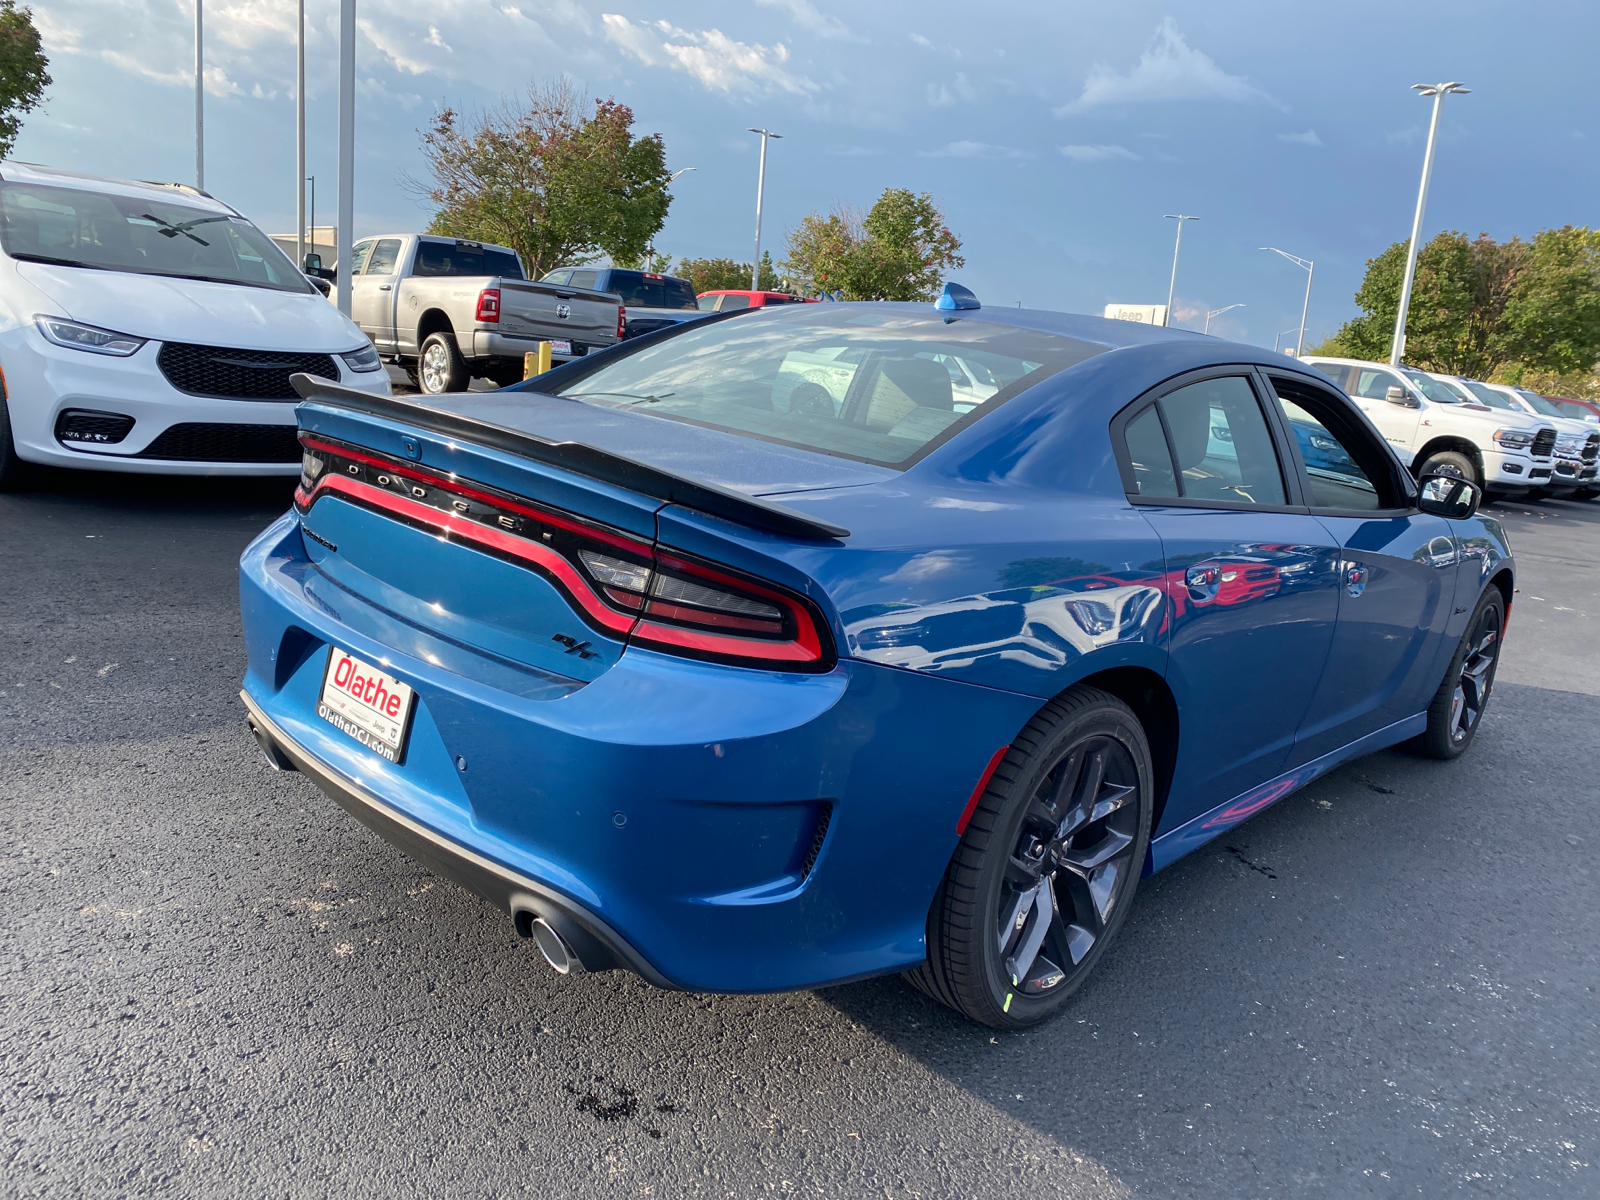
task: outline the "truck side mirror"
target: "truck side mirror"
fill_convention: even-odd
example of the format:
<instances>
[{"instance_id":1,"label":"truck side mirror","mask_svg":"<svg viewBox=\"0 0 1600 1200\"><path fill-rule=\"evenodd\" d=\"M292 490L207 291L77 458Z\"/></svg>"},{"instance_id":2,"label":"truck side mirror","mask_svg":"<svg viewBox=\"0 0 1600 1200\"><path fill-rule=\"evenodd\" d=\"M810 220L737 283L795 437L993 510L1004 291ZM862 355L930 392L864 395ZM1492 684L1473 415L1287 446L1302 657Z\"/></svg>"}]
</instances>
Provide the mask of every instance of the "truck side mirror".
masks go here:
<instances>
[{"instance_id":1,"label":"truck side mirror","mask_svg":"<svg viewBox=\"0 0 1600 1200\"><path fill-rule=\"evenodd\" d=\"M303 271L309 275L316 275L322 270L322 261L320 255L316 253L309 252L305 254L303 262Z\"/></svg>"},{"instance_id":2,"label":"truck side mirror","mask_svg":"<svg viewBox=\"0 0 1600 1200\"><path fill-rule=\"evenodd\" d=\"M1399 386L1391 385L1386 389L1385 398L1389 403L1406 407L1417 407L1416 403L1410 396L1405 389Z\"/></svg>"},{"instance_id":3,"label":"truck side mirror","mask_svg":"<svg viewBox=\"0 0 1600 1200\"><path fill-rule=\"evenodd\" d=\"M1458 476L1441 474L1428 474L1419 481L1418 507L1422 512L1458 520L1469 518L1477 511L1482 493L1477 485Z\"/></svg>"}]
</instances>

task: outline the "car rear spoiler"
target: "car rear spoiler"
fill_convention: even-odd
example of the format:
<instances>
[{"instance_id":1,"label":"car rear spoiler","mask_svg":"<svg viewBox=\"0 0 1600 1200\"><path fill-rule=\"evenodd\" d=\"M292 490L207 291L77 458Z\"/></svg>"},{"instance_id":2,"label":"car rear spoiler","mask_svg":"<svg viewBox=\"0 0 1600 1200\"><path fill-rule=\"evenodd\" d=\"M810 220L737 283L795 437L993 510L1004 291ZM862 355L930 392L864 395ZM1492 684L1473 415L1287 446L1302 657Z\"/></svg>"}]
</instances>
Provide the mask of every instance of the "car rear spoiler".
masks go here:
<instances>
[{"instance_id":1,"label":"car rear spoiler","mask_svg":"<svg viewBox=\"0 0 1600 1200\"><path fill-rule=\"evenodd\" d=\"M386 397L348 388L310 374L294 373L289 381L303 400L405 422L416 427L571 471L666 502L676 504L745 525L797 538L828 539L849 537L849 530L786 507L648 465L637 460L579 442L552 440L396 397Z\"/></svg>"}]
</instances>

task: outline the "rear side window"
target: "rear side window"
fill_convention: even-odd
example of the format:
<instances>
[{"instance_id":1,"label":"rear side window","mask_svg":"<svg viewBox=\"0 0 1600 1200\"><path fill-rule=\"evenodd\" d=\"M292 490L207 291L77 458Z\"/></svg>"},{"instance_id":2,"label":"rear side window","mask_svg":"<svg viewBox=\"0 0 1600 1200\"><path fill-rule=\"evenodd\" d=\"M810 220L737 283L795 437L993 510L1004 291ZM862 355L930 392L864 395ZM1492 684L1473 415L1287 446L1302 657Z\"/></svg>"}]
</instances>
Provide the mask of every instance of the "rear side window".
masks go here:
<instances>
[{"instance_id":1,"label":"rear side window","mask_svg":"<svg viewBox=\"0 0 1600 1200\"><path fill-rule=\"evenodd\" d=\"M693 309L697 308L697 301L693 288L687 281L665 277L662 281L664 288L664 306L670 308Z\"/></svg>"},{"instance_id":2,"label":"rear side window","mask_svg":"<svg viewBox=\"0 0 1600 1200\"><path fill-rule=\"evenodd\" d=\"M1180 495L1169 448L1157 408L1153 405L1127 424L1125 432L1126 447L1133 470L1137 495L1149 497L1176 497Z\"/></svg>"},{"instance_id":3,"label":"rear side window","mask_svg":"<svg viewBox=\"0 0 1600 1200\"><path fill-rule=\"evenodd\" d=\"M1226 376L1190 384L1164 396L1157 405L1176 459L1182 496L1189 499L1230 504L1282 505L1286 502L1282 474L1266 420L1249 380L1242 376Z\"/></svg>"},{"instance_id":4,"label":"rear side window","mask_svg":"<svg viewBox=\"0 0 1600 1200\"><path fill-rule=\"evenodd\" d=\"M700 311L715 311L718 305L718 301L723 298L718 295L707 295L698 297L697 306Z\"/></svg>"},{"instance_id":5,"label":"rear side window","mask_svg":"<svg viewBox=\"0 0 1600 1200\"><path fill-rule=\"evenodd\" d=\"M732 294L725 294L720 299L717 311L730 311L748 308L751 300L748 296Z\"/></svg>"},{"instance_id":6,"label":"rear side window","mask_svg":"<svg viewBox=\"0 0 1600 1200\"><path fill-rule=\"evenodd\" d=\"M599 272L595 269L578 269L571 272L570 286L591 290L596 288Z\"/></svg>"},{"instance_id":7,"label":"rear side window","mask_svg":"<svg viewBox=\"0 0 1600 1200\"><path fill-rule=\"evenodd\" d=\"M498 276L519 279L524 278L519 259L514 253L464 242L453 243L424 240L419 244L413 274L417 276L438 277Z\"/></svg>"},{"instance_id":8,"label":"rear side window","mask_svg":"<svg viewBox=\"0 0 1600 1200\"><path fill-rule=\"evenodd\" d=\"M1308 365L1331 380L1337 386L1347 389L1347 377L1351 368L1345 364L1322 362L1312 362Z\"/></svg>"},{"instance_id":9,"label":"rear side window","mask_svg":"<svg viewBox=\"0 0 1600 1200\"><path fill-rule=\"evenodd\" d=\"M571 269L561 269L547 273L540 281L555 284L568 284L571 280L573 272Z\"/></svg>"}]
</instances>

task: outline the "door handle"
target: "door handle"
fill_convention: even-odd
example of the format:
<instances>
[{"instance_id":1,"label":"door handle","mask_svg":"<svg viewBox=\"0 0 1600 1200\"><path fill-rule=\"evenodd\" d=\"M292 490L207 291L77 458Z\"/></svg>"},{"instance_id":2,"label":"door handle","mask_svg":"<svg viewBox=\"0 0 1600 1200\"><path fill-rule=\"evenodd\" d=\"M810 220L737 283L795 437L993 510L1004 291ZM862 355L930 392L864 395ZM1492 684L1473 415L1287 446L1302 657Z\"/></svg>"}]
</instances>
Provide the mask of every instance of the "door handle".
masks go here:
<instances>
[{"instance_id":1,"label":"door handle","mask_svg":"<svg viewBox=\"0 0 1600 1200\"><path fill-rule=\"evenodd\" d=\"M1368 569L1361 563L1347 563L1344 570L1345 589L1352 598L1358 597L1363 594L1368 578Z\"/></svg>"},{"instance_id":2,"label":"door handle","mask_svg":"<svg viewBox=\"0 0 1600 1200\"><path fill-rule=\"evenodd\" d=\"M387 284L382 284L384 285L379 285L378 290L385 291L390 291L393 285Z\"/></svg>"}]
</instances>

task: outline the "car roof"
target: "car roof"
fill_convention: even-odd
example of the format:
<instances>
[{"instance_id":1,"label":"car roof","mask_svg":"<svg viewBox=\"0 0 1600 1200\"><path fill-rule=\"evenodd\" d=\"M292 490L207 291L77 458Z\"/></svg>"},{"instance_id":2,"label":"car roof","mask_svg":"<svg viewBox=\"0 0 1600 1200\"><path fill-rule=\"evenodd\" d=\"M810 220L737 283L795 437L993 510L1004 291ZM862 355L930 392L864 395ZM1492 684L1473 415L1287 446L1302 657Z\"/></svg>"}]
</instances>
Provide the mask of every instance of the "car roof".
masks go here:
<instances>
[{"instance_id":1,"label":"car roof","mask_svg":"<svg viewBox=\"0 0 1600 1200\"><path fill-rule=\"evenodd\" d=\"M175 202L201 209L238 215L235 209L205 192L187 184L123 179L10 160L0 161L0 179L10 182L29 182L52 186L99 192L113 192L119 195Z\"/></svg>"}]
</instances>

